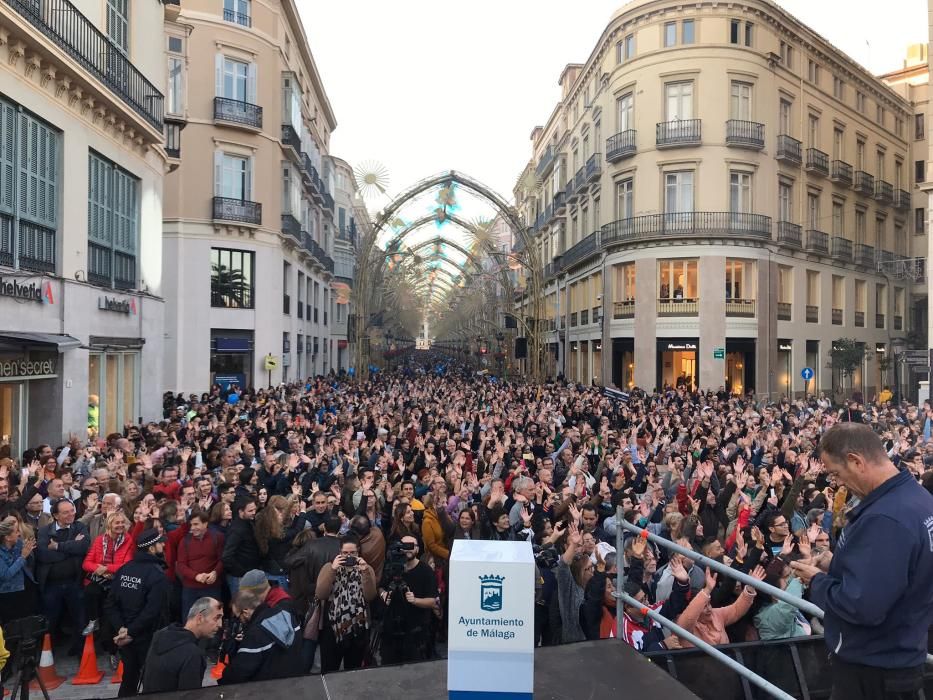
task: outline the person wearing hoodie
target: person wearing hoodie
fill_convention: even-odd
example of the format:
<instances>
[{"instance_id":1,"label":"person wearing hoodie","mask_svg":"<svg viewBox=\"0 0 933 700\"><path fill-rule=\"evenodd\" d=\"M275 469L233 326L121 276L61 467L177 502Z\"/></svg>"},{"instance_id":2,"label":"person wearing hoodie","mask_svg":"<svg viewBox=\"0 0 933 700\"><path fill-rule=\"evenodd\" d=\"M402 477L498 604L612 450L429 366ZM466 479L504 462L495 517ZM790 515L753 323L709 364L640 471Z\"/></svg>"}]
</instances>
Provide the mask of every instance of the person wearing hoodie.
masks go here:
<instances>
[{"instance_id":1,"label":"person wearing hoodie","mask_svg":"<svg viewBox=\"0 0 933 700\"><path fill-rule=\"evenodd\" d=\"M278 606L270 606L253 590L245 589L238 592L233 603L234 612L245 626L242 640L218 682L220 685L285 678L302 674L300 622L291 610Z\"/></svg>"},{"instance_id":2,"label":"person wearing hoodie","mask_svg":"<svg viewBox=\"0 0 933 700\"><path fill-rule=\"evenodd\" d=\"M249 570L259 568L263 559L255 533L255 521L257 510L257 505L254 498L248 496L237 498L234 504L234 511L236 517L230 526L225 538L222 558L222 562L231 595L235 595L239 587L239 579Z\"/></svg>"},{"instance_id":3,"label":"person wearing hoodie","mask_svg":"<svg viewBox=\"0 0 933 700\"><path fill-rule=\"evenodd\" d=\"M223 607L219 601L210 597L201 597L194 601L188 610L185 625L174 623L155 633L144 666L143 691L147 693L197 689L201 687L207 664L206 658L199 642L213 638L223 624Z\"/></svg>"}]
</instances>

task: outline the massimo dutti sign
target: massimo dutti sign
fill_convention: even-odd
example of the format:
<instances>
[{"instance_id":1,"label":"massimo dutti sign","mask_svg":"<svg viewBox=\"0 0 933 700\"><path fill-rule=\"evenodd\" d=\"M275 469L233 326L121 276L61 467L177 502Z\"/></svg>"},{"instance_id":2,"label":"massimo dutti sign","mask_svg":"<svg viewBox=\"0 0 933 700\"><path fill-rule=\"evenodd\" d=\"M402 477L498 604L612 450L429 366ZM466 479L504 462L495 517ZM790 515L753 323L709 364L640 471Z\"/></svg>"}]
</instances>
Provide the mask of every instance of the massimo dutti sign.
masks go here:
<instances>
[{"instance_id":1,"label":"massimo dutti sign","mask_svg":"<svg viewBox=\"0 0 933 700\"><path fill-rule=\"evenodd\" d=\"M98 309L101 310L119 313L136 315L137 311L136 302L134 298L117 298L104 295L99 297Z\"/></svg>"},{"instance_id":2,"label":"massimo dutti sign","mask_svg":"<svg viewBox=\"0 0 933 700\"><path fill-rule=\"evenodd\" d=\"M0 296L8 297L23 301L32 301L47 304L54 304L51 282L47 281L22 281L15 279L5 278L0 275Z\"/></svg>"}]
</instances>

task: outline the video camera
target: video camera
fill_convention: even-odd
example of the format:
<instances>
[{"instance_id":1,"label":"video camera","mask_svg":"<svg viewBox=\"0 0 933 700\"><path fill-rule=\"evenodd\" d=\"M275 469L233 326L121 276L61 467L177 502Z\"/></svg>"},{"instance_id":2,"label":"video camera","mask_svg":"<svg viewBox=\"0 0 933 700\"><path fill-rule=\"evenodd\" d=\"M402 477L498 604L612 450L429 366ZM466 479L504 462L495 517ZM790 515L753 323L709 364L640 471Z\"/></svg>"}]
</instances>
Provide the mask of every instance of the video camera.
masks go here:
<instances>
[{"instance_id":1,"label":"video camera","mask_svg":"<svg viewBox=\"0 0 933 700\"><path fill-rule=\"evenodd\" d=\"M408 588L403 580L407 558L406 553L415 550L415 544L399 541L391 543L387 551L385 567L385 571L388 581L387 591L392 592L403 587Z\"/></svg>"},{"instance_id":2,"label":"video camera","mask_svg":"<svg viewBox=\"0 0 933 700\"><path fill-rule=\"evenodd\" d=\"M543 570L548 570L552 569L557 565L559 557L557 550L552 547L543 548L539 545L533 545L533 554L536 565Z\"/></svg>"},{"instance_id":3,"label":"video camera","mask_svg":"<svg viewBox=\"0 0 933 700\"><path fill-rule=\"evenodd\" d=\"M46 700L49 696L42 680L36 673L44 635L49 631L49 624L46 616L34 615L13 620L3 625L3 631L6 645L16 648L9 664L15 677L12 697L26 700L29 696L30 683L36 681Z\"/></svg>"}]
</instances>

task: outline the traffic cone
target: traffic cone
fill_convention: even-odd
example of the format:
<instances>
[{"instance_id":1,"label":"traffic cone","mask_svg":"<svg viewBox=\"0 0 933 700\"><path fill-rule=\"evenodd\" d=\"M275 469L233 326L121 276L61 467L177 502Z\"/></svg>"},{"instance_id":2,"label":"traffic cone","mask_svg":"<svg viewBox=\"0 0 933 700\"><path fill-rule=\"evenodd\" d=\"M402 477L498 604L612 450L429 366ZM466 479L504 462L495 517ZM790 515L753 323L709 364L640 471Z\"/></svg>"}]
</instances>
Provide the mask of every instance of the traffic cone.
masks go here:
<instances>
[{"instance_id":1,"label":"traffic cone","mask_svg":"<svg viewBox=\"0 0 933 700\"><path fill-rule=\"evenodd\" d=\"M85 636L85 644L78 672L71 681L73 685L88 685L100 683L105 673L98 669L93 633Z\"/></svg>"},{"instance_id":2,"label":"traffic cone","mask_svg":"<svg viewBox=\"0 0 933 700\"><path fill-rule=\"evenodd\" d=\"M229 661L228 656L224 656L223 661L219 658L217 662L211 671L211 677L215 680L219 680L222 676L225 669L226 665Z\"/></svg>"},{"instance_id":3,"label":"traffic cone","mask_svg":"<svg viewBox=\"0 0 933 700\"><path fill-rule=\"evenodd\" d=\"M59 687L66 679L57 675L55 668L50 634L46 633L44 637L39 666L37 670L37 676L43 683L47 690L52 690ZM30 684L30 689L34 690L38 690L40 686L35 679Z\"/></svg>"},{"instance_id":4,"label":"traffic cone","mask_svg":"<svg viewBox=\"0 0 933 700\"><path fill-rule=\"evenodd\" d=\"M114 675L109 682L112 684L117 684L122 683L123 671L123 664L121 660L118 665L117 669Z\"/></svg>"}]
</instances>

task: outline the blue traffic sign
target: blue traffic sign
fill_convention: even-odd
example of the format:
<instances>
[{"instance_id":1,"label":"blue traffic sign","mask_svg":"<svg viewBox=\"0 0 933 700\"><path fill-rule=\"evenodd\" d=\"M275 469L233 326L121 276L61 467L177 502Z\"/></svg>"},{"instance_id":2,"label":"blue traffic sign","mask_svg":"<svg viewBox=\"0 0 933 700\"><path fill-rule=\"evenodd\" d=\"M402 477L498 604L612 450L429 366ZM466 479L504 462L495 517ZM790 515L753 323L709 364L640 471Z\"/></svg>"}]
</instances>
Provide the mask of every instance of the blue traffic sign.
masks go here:
<instances>
[{"instance_id":1,"label":"blue traffic sign","mask_svg":"<svg viewBox=\"0 0 933 700\"><path fill-rule=\"evenodd\" d=\"M801 370L801 377L806 381L812 380L815 374L813 369L809 367L806 367Z\"/></svg>"}]
</instances>

